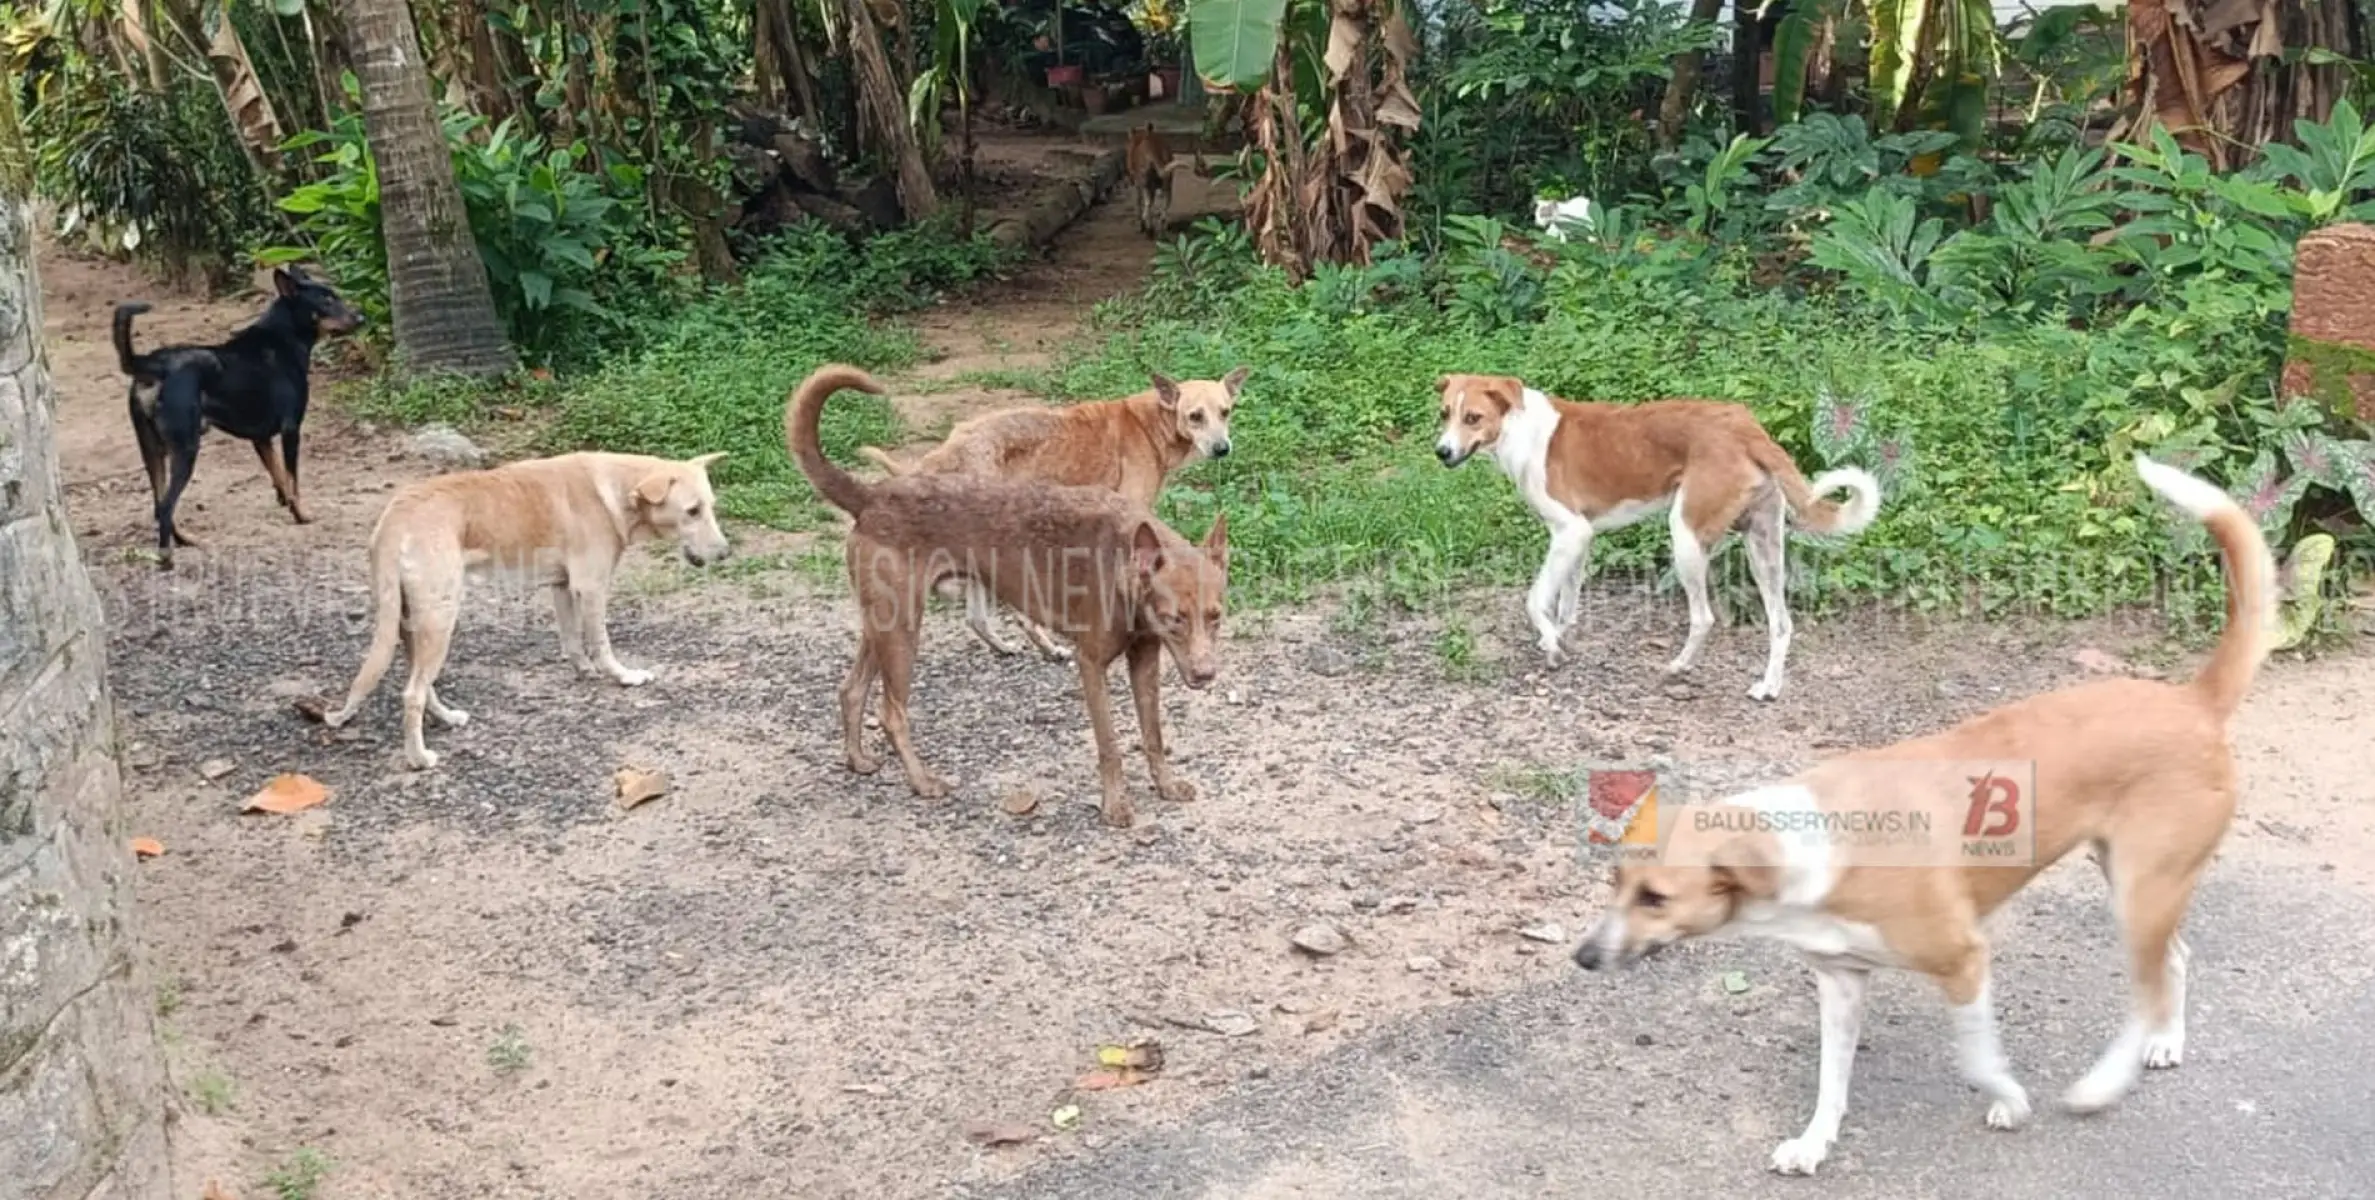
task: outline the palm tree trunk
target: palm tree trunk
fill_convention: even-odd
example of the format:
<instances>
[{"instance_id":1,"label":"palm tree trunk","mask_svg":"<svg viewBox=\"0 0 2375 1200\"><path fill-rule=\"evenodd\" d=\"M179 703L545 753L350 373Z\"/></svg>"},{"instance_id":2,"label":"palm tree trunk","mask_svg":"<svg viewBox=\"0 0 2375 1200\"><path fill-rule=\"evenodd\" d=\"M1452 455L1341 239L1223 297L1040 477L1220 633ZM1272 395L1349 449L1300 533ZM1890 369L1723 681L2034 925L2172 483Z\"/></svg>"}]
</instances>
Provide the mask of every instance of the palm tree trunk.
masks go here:
<instances>
[{"instance_id":1,"label":"palm tree trunk","mask_svg":"<svg viewBox=\"0 0 2375 1200\"><path fill-rule=\"evenodd\" d=\"M165 1085L153 1024L153 1000L130 937L135 912L111 703L105 683L107 624L65 515L52 419L55 401L41 346L41 305L34 275L29 172L14 118L14 87L0 90L0 448L0 688L0 782L0 982L0 1105L16 1115L0 1141L0 1179L15 1180L8 1195L34 1197L167 1197Z\"/></svg>"},{"instance_id":2,"label":"palm tree trunk","mask_svg":"<svg viewBox=\"0 0 2375 1200\"><path fill-rule=\"evenodd\" d=\"M895 169L902 210L910 222L925 220L937 210L938 200L931 176L908 124L904 90L895 79L867 0L841 0L852 70L865 123L879 149Z\"/></svg>"},{"instance_id":3,"label":"palm tree trunk","mask_svg":"<svg viewBox=\"0 0 2375 1200\"><path fill-rule=\"evenodd\" d=\"M380 177L382 230L387 252L391 311L401 367L409 373L501 374L517 366L516 355L506 339L453 173L449 149L431 100L428 77L406 0L340 0L338 7L349 39L349 53L362 87L367 138Z\"/></svg>"},{"instance_id":4,"label":"palm tree trunk","mask_svg":"<svg viewBox=\"0 0 2375 1200\"><path fill-rule=\"evenodd\" d=\"M1671 149L1677 146L1686 125L1703 69L1706 51L1694 50L1673 57L1670 63L1670 77L1660 102L1656 139L1662 149ZM1693 24L1711 24L1721 13L1723 0L1693 0L1688 20Z\"/></svg>"}]
</instances>

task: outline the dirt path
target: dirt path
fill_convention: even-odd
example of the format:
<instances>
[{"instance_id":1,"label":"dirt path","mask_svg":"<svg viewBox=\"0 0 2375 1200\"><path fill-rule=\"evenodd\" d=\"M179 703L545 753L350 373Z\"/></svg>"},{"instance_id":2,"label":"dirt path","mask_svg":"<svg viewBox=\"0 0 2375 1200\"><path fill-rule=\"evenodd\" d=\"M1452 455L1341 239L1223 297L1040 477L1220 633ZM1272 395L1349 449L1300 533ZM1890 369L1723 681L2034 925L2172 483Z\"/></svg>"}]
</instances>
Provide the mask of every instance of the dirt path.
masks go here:
<instances>
[{"instance_id":1,"label":"dirt path","mask_svg":"<svg viewBox=\"0 0 2375 1200\"><path fill-rule=\"evenodd\" d=\"M558 660L545 611L521 595L474 595L442 690L477 719L433 736L447 763L427 777L397 769L392 688L335 738L291 715L290 698L342 688L364 643L361 542L387 486L426 471L387 439L327 420L308 442L317 525L289 527L242 447L213 446L193 488L191 529L210 543L168 575L126 556L148 539L144 494L104 333L123 275L52 256L43 265L72 519L108 598L135 833L171 847L139 870L144 919L183 1108L176 1138L185 1195L214 1174L245 1189L305 1150L327 1156L322 1198L928 1196L1016 1180L1139 1133L1177 1127L1234 1086L1362 1047L1417 1018L1561 977L1560 955L1517 931L1542 920L1578 929L1598 900L1543 767L1636 756L1719 757L1789 766L1826 749L1896 737L2076 675L2070 638L2131 650L2112 630L1931 629L1876 621L1802 621L1791 696L1773 707L1746 701L1762 638L1737 626L1718 636L1694 688L1670 687L1656 670L1683 617L1674 599L1593 593L1576 666L1544 677L1530 658L1516 595L1476 597L1472 656L1431 626L1300 612L1235 622L1222 686L1165 698L1183 773L1204 790L1192 806L1153 801L1134 762L1141 827L1117 834L1097 824L1088 737L1069 669L993 659L946 617L929 629L917 678L922 752L963 784L948 802L919 803L892 777L854 779L840 767L832 699L849 651L849 617L834 585L771 559L699 576L658 554L637 556L612 621L621 656L660 675L634 693L576 678ZM2251 805L2232 853L2296 859L2322 888L2375 888L2363 746L2317 731L2319 713L2375 711L2361 659L2270 672L2244 718ZM1104 287L1126 283L1147 252L1110 203L1049 267L925 322L944 357L915 381L1044 356ZM1097 1043L1160 1037L1170 1062L1154 1085L1074 1094ZM238 816L240 800L279 771L307 772L337 790L332 804L292 819ZM670 772L672 794L626 814L611 804L610 772L629 762ZM237 304L162 306L152 335L202 335L247 317ZM1339 926L1352 948L1318 961L1289 950L1287 935L1313 919ZM964 1136L971 1122L1021 1122L1039 1133L1032 1144L986 1150ZM1079 1127L1056 1133L1051 1114L1076 1103ZM1020 792L1039 800L1025 818L1000 803Z\"/></svg>"}]
</instances>

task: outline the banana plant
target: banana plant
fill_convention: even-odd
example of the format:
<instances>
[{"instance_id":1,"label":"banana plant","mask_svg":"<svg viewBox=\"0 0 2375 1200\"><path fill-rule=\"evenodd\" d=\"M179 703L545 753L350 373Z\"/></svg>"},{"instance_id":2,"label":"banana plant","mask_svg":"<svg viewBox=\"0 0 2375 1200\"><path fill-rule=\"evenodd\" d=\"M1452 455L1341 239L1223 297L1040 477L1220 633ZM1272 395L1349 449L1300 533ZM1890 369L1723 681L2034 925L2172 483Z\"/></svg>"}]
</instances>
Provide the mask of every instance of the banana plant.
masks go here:
<instances>
[{"instance_id":1,"label":"banana plant","mask_svg":"<svg viewBox=\"0 0 2375 1200\"><path fill-rule=\"evenodd\" d=\"M1870 55L1868 92L1875 129L1905 129L1918 122L1949 128L1969 140L1977 140L1985 121L1988 83L2000 73L2003 51L1990 0L1800 0L1775 28L1775 119L1786 124L1802 115L1812 62L1826 55L1842 31L1859 22L1868 31Z\"/></svg>"}]
</instances>

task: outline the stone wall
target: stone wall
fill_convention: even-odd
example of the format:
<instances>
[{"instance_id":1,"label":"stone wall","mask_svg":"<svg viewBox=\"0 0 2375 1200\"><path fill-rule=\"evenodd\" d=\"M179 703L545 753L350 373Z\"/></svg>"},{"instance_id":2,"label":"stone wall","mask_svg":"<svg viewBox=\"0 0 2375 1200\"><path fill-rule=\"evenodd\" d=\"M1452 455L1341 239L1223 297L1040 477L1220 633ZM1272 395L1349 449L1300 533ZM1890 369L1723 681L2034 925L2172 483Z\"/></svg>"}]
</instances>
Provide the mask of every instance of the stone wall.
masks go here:
<instances>
[{"instance_id":1,"label":"stone wall","mask_svg":"<svg viewBox=\"0 0 2375 1200\"><path fill-rule=\"evenodd\" d=\"M2296 252L2295 287L2281 395L2285 400L2312 399L2337 420L2375 426L2375 227L2347 222L2316 230L2300 240Z\"/></svg>"},{"instance_id":2,"label":"stone wall","mask_svg":"<svg viewBox=\"0 0 2375 1200\"><path fill-rule=\"evenodd\" d=\"M151 991L134 966L130 856L104 669L105 619L65 517L52 429L53 399L41 345L42 324L26 205L0 172L0 1200L160 1200L168 1194L164 1120L165 1084L154 1034Z\"/></svg>"}]
</instances>

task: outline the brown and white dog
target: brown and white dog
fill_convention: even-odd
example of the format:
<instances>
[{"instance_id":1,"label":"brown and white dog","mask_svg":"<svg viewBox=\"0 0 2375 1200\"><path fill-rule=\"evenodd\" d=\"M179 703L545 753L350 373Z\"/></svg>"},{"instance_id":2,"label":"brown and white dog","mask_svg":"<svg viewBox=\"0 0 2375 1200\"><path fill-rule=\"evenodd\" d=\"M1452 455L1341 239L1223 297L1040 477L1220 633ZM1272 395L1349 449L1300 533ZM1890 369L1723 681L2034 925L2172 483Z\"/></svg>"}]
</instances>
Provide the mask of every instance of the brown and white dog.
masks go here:
<instances>
[{"instance_id":1,"label":"brown and white dog","mask_svg":"<svg viewBox=\"0 0 2375 1200\"><path fill-rule=\"evenodd\" d=\"M912 791L927 798L945 796L950 785L923 765L909 737L908 696L925 600L941 581L955 577L980 587L1036 624L1054 627L1074 641L1082 691L1095 733L1104 820L1117 827L1132 824L1107 689L1107 673L1114 660L1126 657L1143 746L1158 794L1171 801L1193 800L1195 788L1171 773L1160 725L1159 677L1166 651L1189 688L1203 689L1216 677L1227 565L1226 519L1217 519L1201 545L1191 544L1131 499L1107 487L1074 487L972 474L917 474L864 484L825 457L819 445L820 412L826 399L844 387L881 395L881 385L860 369L838 365L819 368L796 391L784 411L786 446L822 497L855 519L845 552L861 624L858 654L839 692L849 769L869 775L881 765L864 747L863 712L876 677L884 683L881 726L899 755Z\"/></svg>"},{"instance_id":2,"label":"brown and white dog","mask_svg":"<svg viewBox=\"0 0 2375 1200\"><path fill-rule=\"evenodd\" d=\"M564 657L582 672L602 671L623 687L649 683L651 671L626 667L615 658L607 633L606 607L616 566L629 544L657 534L677 537L686 560L700 566L726 557L730 548L718 524L707 466L724 455L711 453L683 462L643 456L585 452L439 476L409 484L392 498L370 536L370 565L375 623L372 641L344 705L319 717L332 728L351 721L390 666L401 635L411 664L402 699L406 759L416 770L433 768L439 756L424 745L423 712L452 728L468 722L467 712L443 704L434 689L459 618L465 576L472 571L498 573L549 584Z\"/></svg>"},{"instance_id":3,"label":"brown and white dog","mask_svg":"<svg viewBox=\"0 0 2375 1200\"><path fill-rule=\"evenodd\" d=\"M2211 529L2230 571L2226 630L2205 668L2186 684L2120 679L2088 683L2011 703L1937 734L1829 761L1788 782L1729 797L1714 809L1736 819L1676 822L1652 860L1620 860L1609 908L1574 956L1583 969L1630 963L1675 941L1723 931L1773 938L1800 948L1814 969L1820 1010L1821 1045L1816 1109L1804 1132L1774 1149L1770 1167L1783 1174L1811 1174L1826 1157L1844 1114L1869 972L1884 966L1928 974L1953 1006L1961 1073L1988 1096L1987 1126L2014 1129L2031 1113L2027 1094L2011 1074L1998 1041L1983 920L2033 876L2081 845L2090 846L2106 877L2129 956L2133 1008L2125 1028L2063 1098L2072 1111L2097 1112L2119 1101L2145 1068L2173 1068L2183 1059L2188 949L2178 932L2198 876L2216 850L2235 808L2235 773L2224 729L2270 648L2274 567L2256 522L2214 485L2139 456L2136 468L2150 489ZM2011 832L2027 816L2032 853L2017 865L1908 867L1850 861L1839 817L1885 810L1927 813L1931 828ZM2022 762L2032 775L2031 811L2024 815L1979 780L1946 777L1955 763Z\"/></svg>"},{"instance_id":4,"label":"brown and white dog","mask_svg":"<svg viewBox=\"0 0 2375 1200\"><path fill-rule=\"evenodd\" d=\"M1231 451L1230 421L1251 368L1239 366L1219 380L1174 381L1160 374L1152 376L1150 389L1127 398L1062 407L1027 406L985 414L958 424L942 443L911 464L903 464L878 448L862 447L860 451L892 474L965 474L1114 490L1138 506L1151 509L1169 476L1194 459L1225 459ZM1000 654L1012 655L1020 649L1000 639L990 627L996 601L982 584L965 583L968 626L979 640ZM1059 661L1070 654L1041 627L1024 619L1023 632L1046 657Z\"/></svg>"},{"instance_id":5,"label":"brown and white dog","mask_svg":"<svg viewBox=\"0 0 2375 1200\"><path fill-rule=\"evenodd\" d=\"M1479 452L1488 452L1551 532L1549 550L1527 596L1527 610L1550 665L1562 661L1561 637L1576 619L1593 536L1665 511L1669 518L1675 571L1688 599L1690 625L1686 643L1667 668L1669 674L1689 670L1715 620L1706 592L1709 557L1730 530L1742 530L1767 619L1770 650L1765 671L1748 695L1766 701L1780 695L1793 628L1786 597L1785 514L1814 533L1853 534L1869 525L1880 505L1879 485L1869 473L1851 468L1827 471L1810 482L1743 405L1710 401L1666 400L1636 405L1567 402L1504 376L1453 374L1439 378L1441 430L1435 454L1446 467L1457 467ZM1836 490L1852 494L1845 503L1818 499Z\"/></svg>"}]
</instances>

